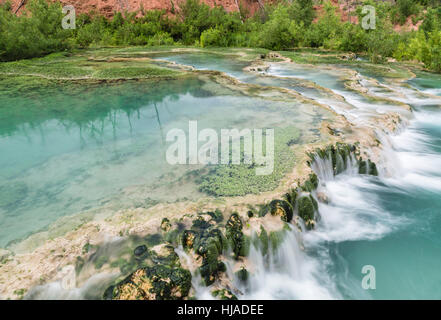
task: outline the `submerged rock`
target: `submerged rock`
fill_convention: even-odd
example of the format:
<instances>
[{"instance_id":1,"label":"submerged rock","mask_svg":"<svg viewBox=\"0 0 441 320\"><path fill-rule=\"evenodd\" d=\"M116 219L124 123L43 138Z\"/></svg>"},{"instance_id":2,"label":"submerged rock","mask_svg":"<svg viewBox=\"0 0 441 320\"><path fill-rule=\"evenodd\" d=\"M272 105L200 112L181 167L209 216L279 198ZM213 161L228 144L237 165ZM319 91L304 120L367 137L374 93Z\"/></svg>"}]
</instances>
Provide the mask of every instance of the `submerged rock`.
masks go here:
<instances>
[{"instance_id":1,"label":"submerged rock","mask_svg":"<svg viewBox=\"0 0 441 320\"><path fill-rule=\"evenodd\" d=\"M5 260L10 256L12 255L11 251L0 248L0 263L1 263Z\"/></svg>"},{"instance_id":2,"label":"submerged rock","mask_svg":"<svg viewBox=\"0 0 441 320\"><path fill-rule=\"evenodd\" d=\"M317 192L317 199L322 203L328 204L329 202L329 198L327 194L321 191L319 192Z\"/></svg>"},{"instance_id":3,"label":"submerged rock","mask_svg":"<svg viewBox=\"0 0 441 320\"><path fill-rule=\"evenodd\" d=\"M145 253L147 252L147 247L144 245L143 245L136 247L134 250L134 254L136 257L140 257L141 256Z\"/></svg>"}]
</instances>

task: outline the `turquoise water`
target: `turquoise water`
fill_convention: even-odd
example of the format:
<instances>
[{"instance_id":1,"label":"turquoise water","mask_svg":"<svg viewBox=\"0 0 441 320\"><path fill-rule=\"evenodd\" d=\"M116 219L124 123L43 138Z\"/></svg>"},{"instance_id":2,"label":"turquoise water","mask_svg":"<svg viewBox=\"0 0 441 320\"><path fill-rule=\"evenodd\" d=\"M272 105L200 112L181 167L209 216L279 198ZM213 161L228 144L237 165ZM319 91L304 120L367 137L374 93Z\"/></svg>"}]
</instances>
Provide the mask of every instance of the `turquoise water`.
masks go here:
<instances>
[{"instance_id":1,"label":"turquoise water","mask_svg":"<svg viewBox=\"0 0 441 320\"><path fill-rule=\"evenodd\" d=\"M344 297L353 299L363 297L378 299L441 299L441 145L441 106L413 106L416 118L408 129L401 136L395 137L394 147L400 167L400 175L387 179L372 179L362 189L365 196L376 204L374 209L378 215L388 214L389 218L389 227L392 229L378 235L380 239L366 240L363 235L353 241L334 242L325 246L332 258L331 271L337 277L340 291ZM360 271L364 265L373 265L376 269L376 290L359 291L359 284L363 276ZM385 223L373 218L370 225ZM440 79L434 85L441 87Z\"/></svg>"},{"instance_id":2,"label":"turquoise water","mask_svg":"<svg viewBox=\"0 0 441 320\"><path fill-rule=\"evenodd\" d=\"M385 87L364 83L371 93L411 104L413 111L412 117L397 106L370 100L344 86L344 72L279 64L273 64L265 75L246 74L241 70L247 64L221 55L183 54L154 56L203 69L221 71L244 82L290 89L326 105L344 115L355 124L375 126L376 116L387 111L397 111L409 118L409 125L395 135L379 137L384 146L388 175L369 177L346 173L324 182L320 189L329 196L330 204L320 203L321 219L316 230L303 234L304 250L300 251L295 234L289 236L278 256L278 265L267 268L258 252L252 252L250 259L256 262L257 275L243 297L271 299L441 299L441 100L419 95L425 93L441 95L441 76L428 73L418 73L416 78L409 81L410 88L378 79ZM295 102L280 102L242 95L210 82L195 78L163 83L134 82L94 86L86 89L80 86L35 90L19 97L0 96L0 200L0 247L43 228L60 217L105 206L115 209L127 207L148 206L158 201L170 201L203 197L192 180L182 185L176 182L187 173L183 168L170 167L164 160L164 133L175 127L186 129L189 120L198 120L201 128L264 127L289 125L314 127L317 116L323 116L318 110ZM362 268L367 265L376 267L376 290L362 289ZM358 71L365 80L373 75L359 67ZM318 87L311 87L304 80L316 83ZM332 94L319 87L331 89Z\"/></svg>"},{"instance_id":3,"label":"turquoise water","mask_svg":"<svg viewBox=\"0 0 441 320\"><path fill-rule=\"evenodd\" d=\"M371 69L356 68L362 77L361 82L371 93L381 98L390 98L410 104L413 110L413 115L396 105L370 100L354 91L348 90L344 85L345 73L338 70L316 68L312 69L302 65L273 64L265 74L259 77L240 74L236 68L217 64L208 59L202 63L192 60L190 56L172 57L175 61L203 68L221 70L245 82L281 87L294 90L307 97L329 106L355 123L374 126L376 117L384 112L395 111L410 119L409 126L395 136L381 136L385 149L389 176L367 177L347 173L329 181L325 181L324 190L332 201L327 205L320 203L321 220L316 230L304 235L306 254L298 251L295 239L288 239L278 256L278 264L269 268L263 263L258 252L250 259L261 269L253 278L251 286L245 289L247 298L280 299L312 299L317 298L336 299L441 299L441 99L420 96L421 92L441 95L441 76L420 72L409 83L414 89L392 85L383 75L375 78L381 86L365 81L373 76ZM374 266L376 274L376 289L362 289L362 268L366 265ZM309 87L303 80L314 82L320 87ZM333 96L320 88L332 89Z\"/></svg>"},{"instance_id":4,"label":"turquoise water","mask_svg":"<svg viewBox=\"0 0 441 320\"><path fill-rule=\"evenodd\" d=\"M31 89L16 96L7 94L4 87L0 99L0 207L0 247L45 228L60 217L86 211L93 213L108 212L130 207L147 207L160 201L171 202L188 199L196 200L207 195L200 192L193 178L185 175L199 166L173 166L166 163L165 152L167 145L165 138L169 129L180 128L187 132L189 120L198 120L198 129L211 128L218 130L222 128L271 128L287 126L311 127L325 113L319 108L311 106L301 110L293 99L289 102L273 100L269 103L267 99L235 92L211 81L191 77L180 80L156 82L131 82L83 86L79 84L57 85Z\"/></svg>"},{"instance_id":5,"label":"turquoise water","mask_svg":"<svg viewBox=\"0 0 441 320\"><path fill-rule=\"evenodd\" d=\"M173 62L184 65L191 66L199 70L214 70L226 73L228 75L240 79L255 78L252 74L243 73L243 68L249 65L249 62L237 59L238 56L212 53L171 53L167 54L161 53L150 54L151 57Z\"/></svg>"}]
</instances>

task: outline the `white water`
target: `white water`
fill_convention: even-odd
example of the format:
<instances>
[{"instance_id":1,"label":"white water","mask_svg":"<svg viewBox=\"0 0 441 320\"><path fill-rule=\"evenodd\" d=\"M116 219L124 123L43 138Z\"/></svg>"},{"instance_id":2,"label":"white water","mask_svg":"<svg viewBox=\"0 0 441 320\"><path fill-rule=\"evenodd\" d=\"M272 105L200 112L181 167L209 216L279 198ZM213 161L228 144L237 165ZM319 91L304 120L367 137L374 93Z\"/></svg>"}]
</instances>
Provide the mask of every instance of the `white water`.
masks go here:
<instances>
[{"instance_id":1,"label":"white water","mask_svg":"<svg viewBox=\"0 0 441 320\"><path fill-rule=\"evenodd\" d=\"M317 192L324 192L329 200L327 204L319 203L320 220L315 230L301 233L296 232L294 226L278 250L263 256L259 248L252 247L248 258L254 269L247 285L243 285L235 277L233 271L234 261L227 261L227 274L240 293L234 292L242 299L341 299L347 297L343 292L350 292L352 298L372 298L369 293L361 289L361 273L359 279L348 272L336 275L333 271L335 263L349 264L346 257L335 253L331 254L331 246L346 242L369 241L373 242L397 231L413 222L411 218L391 214L383 205L379 198L378 194L392 188L406 195L414 189L422 189L436 193L441 190L441 155L430 150L435 145L432 138L417 128L421 125L439 127L441 123L441 111L432 112L422 109L414 112L414 117L407 128L403 128L399 134L390 136L378 131L378 137L383 146L384 168L379 167L380 174L387 167L388 176L373 177L358 174L354 159L347 159L352 164L340 175L334 177L330 161L317 159L312 167L320 179L320 185ZM354 122L364 123L372 116L397 109L388 105L365 103L351 92L339 90L334 88L334 92L345 98L346 102L354 107L350 109L339 109L337 104L323 100L319 102L327 102L338 112L342 113ZM192 284L197 299L213 299L210 289L201 285L201 279L191 264L191 260L182 249L178 248L177 253L193 274ZM430 99L418 97L417 92L408 89L388 86L392 90L405 96L395 99L416 105L441 104L440 99ZM44 287L49 296L71 298L80 297L82 289L64 289L60 281ZM327 79L323 84L332 87L332 81ZM309 80L314 80L321 75L312 74Z\"/></svg>"},{"instance_id":2,"label":"white water","mask_svg":"<svg viewBox=\"0 0 441 320\"><path fill-rule=\"evenodd\" d=\"M416 109L412 114L397 104L396 106L368 101L353 92L341 88L332 72L288 70L280 65L274 65L267 71L270 75L287 78L291 77L311 80L344 98L344 102L310 96L309 97L329 106L355 124L376 127L375 118L379 115L389 112L397 112L410 121L397 134L392 136L381 131L376 132L383 146L382 162L377 164L381 176L376 177L359 174L353 158L347 160L350 164L344 173L334 177L330 160L316 159L313 168L320 180L320 185L314 196L319 192L326 194L329 203L319 203L320 218L316 230L300 233L291 231L277 251L263 256L259 248L252 247L249 258L250 264L254 266L248 282L245 286L236 279L232 271L234 262L227 262L228 276L239 291L235 292L240 299L315 299L372 298L371 293L360 288L362 275L356 277L348 271L350 262L336 251L331 250L333 246L343 243L366 241L374 242L399 231L415 222L408 214L399 215L389 212L384 206L380 195L387 194L392 190L403 195L422 189L437 194L441 189L441 154L431 151L435 145L431 136L420 130L419 126L440 127L441 121L441 111L430 112L424 109ZM361 83L365 83L371 94L418 106L436 105L441 106L441 98L423 96L415 89L382 84L383 90L371 85L360 75ZM203 299L211 298L208 289L196 284L196 297ZM337 274L334 269L337 264L343 265L345 272ZM425 91L436 95L440 89Z\"/></svg>"},{"instance_id":3,"label":"white water","mask_svg":"<svg viewBox=\"0 0 441 320\"><path fill-rule=\"evenodd\" d=\"M251 263L254 267L256 271L249 277L249 286L243 290L245 294L240 298L249 299L330 299L334 298L335 287L326 270L323 260L311 257L301 250L299 244L298 235L293 226L291 231L286 234L286 238L276 252L269 252L268 257L263 256L258 248L252 247L249 258Z\"/></svg>"}]
</instances>

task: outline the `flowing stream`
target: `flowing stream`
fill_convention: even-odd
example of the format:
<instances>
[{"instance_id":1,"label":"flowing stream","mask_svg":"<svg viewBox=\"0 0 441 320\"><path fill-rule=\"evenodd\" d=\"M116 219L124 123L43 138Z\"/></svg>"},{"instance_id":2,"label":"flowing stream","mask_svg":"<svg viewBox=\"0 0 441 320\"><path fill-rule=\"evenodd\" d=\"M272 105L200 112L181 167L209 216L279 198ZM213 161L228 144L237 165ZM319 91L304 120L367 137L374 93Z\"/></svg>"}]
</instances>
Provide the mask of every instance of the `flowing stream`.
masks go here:
<instances>
[{"instance_id":1,"label":"flowing stream","mask_svg":"<svg viewBox=\"0 0 441 320\"><path fill-rule=\"evenodd\" d=\"M313 166L320 180L319 192L325 193L329 201L319 203L320 219L315 230L301 233L292 229L278 250L263 257L259 248L252 246L249 259L254 267L249 283L243 286L234 276L227 262L227 271L240 292L239 298L250 299L441 299L441 96L441 76L422 73L402 86L378 77L374 86L371 76L358 69L361 81L372 95L394 99L396 104L372 100L344 86L338 69L323 69L285 63L273 63L263 74L252 74L241 71L247 65L222 55L185 53L164 55L155 54L155 58L192 66L198 69L217 70L246 83L280 87L292 90L329 107L355 124L376 127L376 116L391 111L398 112L409 121L394 135L378 134L383 147L383 159L378 177L359 175L355 167L349 165L343 173L333 176L330 162L317 159ZM0 247L47 226L62 214L70 214L108 203L118 194L123 194L113 206L124 207L125 190L136 184L146 186L144 192L131 194L130 201L141 201L149 193L155 202L162 200L151 193L166 176L181 177L183 173L174 171L161 162L162 130L175 127L184 128L191 116L201 120L202 126L220 128L234 124L243 127L293 125L307 127L314 123L312 113L326 119L327 113L311 106L292 108L293 103L273 102L270 110L264 98L246 96L220 90L215 84L195 82L190 84L174 82L156 90L153 96L138 84L122 84L109 88L93 88L84 93L81 100L66 101L65 91L49 97L38 93L49 104L64 103L64 108L96 106L86 122L74 114L62 119L53 114L36 121L2 122L0 139L3 155L0 159L0 176L4 183L28 195L22 198L3 200L0 204ZM374 266L376 276L376 289L362 289L363 266ZM196 199L202 195L190 182L174 192L176 198ZM196 277L193 282L198 298L211 298L208 289L199 286ZM30 98L15 98L1 103L24 105L31 103ZM399 106L399 101L411 105L412 113ZM152 174L139 176L139 167ZM185 259L185 252L177 250L181 257Z\"/></svg>"},{"instance_id":2,"label":"flowing stream","mask_svg":"<svg viewBox=\"0 0 441 320\"><path fill-rule=\"evenodd\" d=\"M360 70L361 82L377 97L387 97L409 104L413 110L412 114L397 105L370 100L344 87L341 79L335 70L310 69L306 66L274 64L263 74L269 78L241 74L237 69L237 65L230 65L224 60L212 61L210 67L207 56L202 62L189 56L177 56L165 58L199 68L220 70L244 82L273 85L291 89L330 107L354 123L375 126L375 115L393 111L410 119L408 125L393 136L378 135L384 147L385 167L379 170L390 174L377 177L359 175L356 169L349 167L340 175L333 177L331 163L317 160L313 167L321 182L317 192L325 192L329 200L327 204L319 203L320 220L315 230L300 235L292 230L278 251L263 257L259 249L253 247L249 257L255 268L248 285L244 287L234 278L235 284L241 291L240 298L253 299L441 299L441 203L441 98L423 96L419 93L424 93L441 96L441 76L425 73L418 73L416 78L408 81L409 86L398 86L379 80L378 86L370 86L366 79L370 78ZM363 266L373 266L375 270L375 289L362 289ZM336 95L344 98L344 102L318 89L300 85L302 79L314 82L317 86L329 89ZM197 296L201 298L210 298L205 288L200 287ZM302 241L305 251L299 248Z\"/></svg>"}]
</instances>

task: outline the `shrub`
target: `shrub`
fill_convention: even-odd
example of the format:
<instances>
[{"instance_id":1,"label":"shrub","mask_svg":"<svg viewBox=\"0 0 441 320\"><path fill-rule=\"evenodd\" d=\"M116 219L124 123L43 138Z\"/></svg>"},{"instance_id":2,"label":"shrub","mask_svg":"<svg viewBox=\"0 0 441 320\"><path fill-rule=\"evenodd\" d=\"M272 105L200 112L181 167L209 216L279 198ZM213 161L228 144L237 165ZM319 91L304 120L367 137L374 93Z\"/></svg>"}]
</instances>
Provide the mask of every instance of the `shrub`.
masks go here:
<instances>
[{"instance_id":1,"label":"shrub","mask_svg":"<svg viewBox=\"0 0 441 320\"><path fill-rule=\"evenodd\" d=\"M49 4L44 0L30 0L23 15L17 16L12 12L8 4L0 7L0 60L6 61L41 56L52 52L64 50L69 48L69 37L72 31L62 29L61 22L63 17L60 3Z\"/></svg>"}]
</instances>

